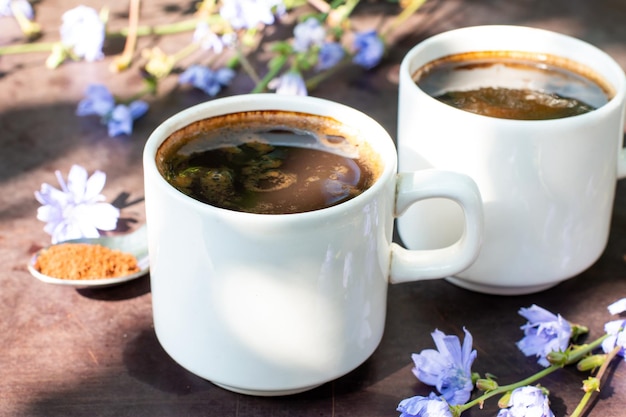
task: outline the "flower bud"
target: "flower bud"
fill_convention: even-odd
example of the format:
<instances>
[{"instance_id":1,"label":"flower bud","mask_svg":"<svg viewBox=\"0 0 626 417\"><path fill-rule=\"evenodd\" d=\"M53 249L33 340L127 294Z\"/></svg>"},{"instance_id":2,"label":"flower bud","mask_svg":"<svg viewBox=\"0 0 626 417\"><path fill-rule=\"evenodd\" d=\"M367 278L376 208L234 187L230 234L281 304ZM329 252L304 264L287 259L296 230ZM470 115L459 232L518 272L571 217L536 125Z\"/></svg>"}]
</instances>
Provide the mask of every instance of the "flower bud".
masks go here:
<instances>
[{"instance_id":1,"label":"flower bud","mask_svg":"<svg viewBox=\"0 0 626 417\"><path fill-rule=\"evenodd\" d=\"M487 392L490 391L494 390L498 388L498 383L495 381L491 379L478 379L476 382L476 386L479 390Z\"/></svg>"},{"instance_id":2,"label":"flower bud","mask_svg":"<svg viewBox=\"0 0 626 417\"><path fill-rule=\"evenodd\" d=\"M568 355L564 352L558 351L553 351L549 353L548 353L546 357L550 364L555 365L559 365L564 366L566 363L568 359Z\"/></svg>"},{"instance_id":3,"label":"flower bud","mask_svg":"<svg viewBox=\"0 0 626 417\"><path fill-rule=\"evenodd\" d=\"M63 63L67 59L69 55L68 51L64 45L60 43L55 43L52 48L51 54L49 56L46 61L46 67L49 69L55 69Z\"/></svg>"},{"instance_id":4,"label":"flower bud","mask_svg":"<svg viewBox=\"0 0 626 417\"><path fill-rule=\"evenodd\" d=\"M603 364L606 359L607 355L605 354L597 354L595 355L587 356L577 363L577 369L580 371L589 371L599 367Z\"/></svg>"},{"instance_id":5,"label":"flower bud","mask_svg":"<svg viewBox=\"0 0 626 417\"><path fill-rule=\"evenodd\" d=\"M579 336L586 334L589 332L588 327L574 323L570 323L571 327L571 338L572 340L576 340Z\"/></svg>"},{"instance_id":6,"label":"flower bud","mask_svg":"<svg viewBox=\"0 0 626 417\"><path fill-rule=\"evenodd\" d=\"M508 391L498 400L498 404L499 408L506 408L510 406L510 401L512 393L511 391Z\"/></svg>"},{"instance_id":7,"label":"flower bud","mask_svg":"<svg viewBox=\"0 0 626 417\"><path fill-rule=\"evenodd\" d=\"M594 377L589 377L587 380L583 381L583 391L586 392L599 391L600 389L600 382L598 378Z\"/></svg>"},{"instance_id":8,"label":"flower bud","mask_svg":"<svg viewBox=\"0 0 626 417\"><path fill-rule=\"evenodd\" d=\"M177 60L173 56L169 56L157 47L153 48L142 52L143 57L149 61L145 65L145 71L157 79L161 79L170 74Z\"/></svg>"},{"instance_id":9,"label":"flower bud","mask_svg":"<svg viewBox=\"0 0 626 417\"><path fill-rule=\"evenodd\" d=\"M482 378L478 372L472 372L471 375L472 384L474 384L475 385L478 380ZM486 376L487 378L491 378L491 377L488 373Z\"/></svg>"}]
</instances>

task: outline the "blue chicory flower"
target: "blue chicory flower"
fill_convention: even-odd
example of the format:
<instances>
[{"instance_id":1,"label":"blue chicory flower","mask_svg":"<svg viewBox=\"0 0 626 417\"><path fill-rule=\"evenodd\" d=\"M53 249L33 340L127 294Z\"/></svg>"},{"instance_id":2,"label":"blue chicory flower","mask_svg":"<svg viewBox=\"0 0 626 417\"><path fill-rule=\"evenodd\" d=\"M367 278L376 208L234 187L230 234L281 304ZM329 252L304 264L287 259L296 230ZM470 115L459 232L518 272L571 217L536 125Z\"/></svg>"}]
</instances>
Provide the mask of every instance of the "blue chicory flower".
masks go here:
<instances>
[{"instance_id":1,"label":"blue chicory flower","mask_svg":"<svg viewBox=\"0 0 626 417\"><path fill-rule=\"evenodd\" d=\"M108 203L104 203L105 198L101 193L106 181L106 174L100 171L95 171L89 178L85 168L78 165L71 166L66 183L59 171L54 172L61 187L60 190L46 183L42 184L40 191L35 191L35 198L43 205L37 209L37 219L47 223L43 230L52 236L52 243L56 243L71 239L86 237L96 237L100 235L99 230L115 230L120 213L120 210Z\"/></svg>"},{"instance_id":2,"label":"blue chicory flower","mask_svg":"<svg viewBox=\"0 0 626 417\"><path fill-rule=\"evenodd\" d=\"M331 68L338 64L343 58L345 54L344 47L343 49L342 45L336 42L328 42L321 45L318 56L318 61L316 67L317 70L320 71L326 70Z\"/></svg>"},{"instance_id":3,"label":"blue chicory flower","mask_svg":"<svg viewBox=\"0 0 626 417\"><path fill-rule=\"evenodd\" d=\"M18 10L25 17L30 20L34 20L34 11L30 3L26 0L0 0L0 16L14 16L14 8Z\"/></svg>"},{"instance_id":4,"label":"blue chicory flower","mask_svg":"<svg viewBox=\"0 0 626 417\"><path fill-rule=\"evenodd\" d=\"M431 392L428 397L416 396L402 400L396 410L401 412L400 417L453 417L449 406L444 399Z\"/></svg>"},{"instance_id":5,"label":"blue chicory flower","mask_svg":"<svg viewBox=\"0 0 626 417\"><path fill-rule=\"evenodd\" d=\"M133 121L144 115L150 106L145 102L140 100L135 100L128 105L120 104L116 105L110 114L108 118L105 119L107 125L109 138L124 134L129 135L132 133L133 125Z\"/></svg>"},{"instance_id":6,"label":"blue chicory flower","mask_svg":"<svg viewBox=\"0 0 626 417\"><path fill-rule=\"evenodd\" d=\"M76 56L90 62L102 59L104 56L102 49L105 37L105 27L96 10L82 5L65 12L62 17L62 24L60 30L62 44L71 49Z\"/></svg>"},{"instance_id":7,"label":"blue chicory flower","mask_svg":"<svg viewBox=\"0 0 626 417\"><path fill-rule=\"evenodd\" d=\"M353 58L353 62L367 69L372 68L378 64L382 58L385 48L383 42L374 29L366 32L358 33L354 40L354 46L356 53Z\"/></svg>"},{"instance_id":8,"label":"blue chicory flower","mask_svg":"<svg viewBox=\"0 0 626 417\"><path fill-rule=\"evenodd\" d=\"M504 408L499 411L497 417L555 417L549 406L549 400L542 390L538 388L530 386L525 386L516 389L513 391L509 400L508 408Z\"/></svg>"},{"instance_id":9,"label":"blue chicory flower","mask_svg":"<svg viewBox=\"0 0 626 417\"><path fill-rule=\"evenodd\" d=\"M625 312L626 312L626 298L622 298L608 306L608 311L609 309L610 314L615 315Z\"/></svg>"},{"instance_id":10,"label":"blue chicory flower","mask_svg":"<svg viewBox=\"0 0 626 417\"><path fill-rule=\"evenodd\" d=\"M297 95L304 96L308 95L306 85L300 73L296 71L289 71L281 76L272 80L268 85L269 88L275 90L276 94L289 95Z\"/></svg>"},{"instance_id":11,"label":"blue chicory flower","mask_svg":"<svg viewBox=\"0 0 626 417\"><path fill-rule=\"evenodd\" d=\"M320 46L323 42L326 35L326 30L317 19L311 17L296 25L294 29L294 40L293 47L296 52L304 52L313 46Z\"/></svg>"},{"instance_id":12,"label":"blue chicory flower","mask_svg":"<svg viewBox=\"0 0 626 417\"><path fill-rule=\"evenodd\" d=\"M272 10L275 6L279 14L284 11L284 5L281 0L224 0L219 12L222 18L228 21L235 30L255 28L258 24L262 23L266 25L271 25L276 21Z\"/></svg>"},{"instance_id":13,"label":"blue chicory flower","mask_svg":"<svg viewBox=\"0 0 626 417\"><path fill-rule=\"evenodd\" d=\"M473 389L471 366L477 355L476 350L472 350L473 337L468 330L464 329L465 335L462 348L459 339L456 335L447 335L436 329L431 335L438 350L427 349L418 354L413 354L412 359L415 365L412 371L417 378L424 383L435 387L449 404L454 405L463 404L468 400Z\"/></svg>"},{"instance_id":14,"label":"blue chicory flower","mask_svg":"<svg viewBox=\"0 0 626 417\"><path fill-rule=\"evenodd\" d=\"M229 68L222 68L214 71L207 67L198 65L192 65L183 72L179 77L179 84L190 84L203 91L208 95L213 97L219 93L223 86L227 86L235 76L235 72Z\"/></svg>"},{"instance_id":15,"label":"blue chicory flower","mask_svg":"<svg viewBox=\"0 0 626 417\"><path fill-rule=\"evenodd\" d=\"M570 323L561 316L552 313L540 307L533 304L530 308L521 308L518 313L529 321L520 328L524 330L525 337L517 342L517 347L527 356L537 355L539 364L545 367L551 365L547 359L547 355L551 352L565 351L568 346L572 331Z\"/></svg>"}]
</instances>

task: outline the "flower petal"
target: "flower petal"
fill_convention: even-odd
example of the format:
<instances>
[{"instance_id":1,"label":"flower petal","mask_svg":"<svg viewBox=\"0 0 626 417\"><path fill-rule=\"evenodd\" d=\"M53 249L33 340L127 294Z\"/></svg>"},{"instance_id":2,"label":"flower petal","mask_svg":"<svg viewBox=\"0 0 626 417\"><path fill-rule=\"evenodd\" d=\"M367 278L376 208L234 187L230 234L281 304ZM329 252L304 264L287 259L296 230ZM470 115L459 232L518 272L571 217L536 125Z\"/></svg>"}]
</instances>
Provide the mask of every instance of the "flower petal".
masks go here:
<instances>
[{"instance_id":1,"label":"flower petal","mask_svg":"<svg viewBox=\"0 0 626 417\"><path fill-rule=\"evenodd\" d=\"M148 111L149 107L148 103L142 100L136 100L132 102L131 102L129 106L130 113L132 117L133 121L141 117Z\"/></svg>"},{"instance_id":2,"label":"flower petal","mask_svg":"<svg viewBox=\"0 0 626 417\"><path fill-rule=\"evenodd\" d=\"M61 38L63 44L73 49L74 53L79 57L81 57L90 62L104 58L102 50L105 37L105 31L104 24L100 18L98 12L93 8L81 5L65 12L62 17Z\"/></svg>"},{"instance_id":3,"label":"flower petal","mask_svg":"<svg viewBox=\"0 0 626 417\"><path fill-rule=\"evenodd\" d=\"M104 197L100 194L104 187L106 180L106 174L101 171L97 170L87 179L84 194L84 202L94 202L103 200Z\"/></svg>"},{"instance_id":4,"label":"flower petal","mask_svg":"<svg viewBox=\"0 0 626 417\"><path fill-rule=\"evenodd\" d=\"M101 230L115 230L120 213L119 209L108 203L95 203L97 204L84 205L77 208L74 219L85 230L93 228Z\"/></svg>"},{"instance_id":5,"label":"flower petal","mask_svg":"<svg viewBox=\"0 0 626 417\"><path fill-rule=\"evenodd\" d=\"M555 417L549 406L549 400L542 390L538 388L530 386L523 386L512 391L507 411L500 411L497 417Z\"/></svg>"},{"instance_id":6,"label":"flower petal","mask_svg":"<svg viewBox=\"0 0 626 417\"><path fill-rule=\"evenodd\" d=\"M517 342L517 347L527 356L538 356L538 363L545 367L550 366L546 356L553 351L565 351L568 346L572 331L571 326L568 321L559 315L555 315L547 310L533 304L530 308L523 308L519 310L519 314L530 320L520 328L524 331L525 336Z\"/></svg>"},{"instance_id":7,"label":"flower petal","mask_svg":"<svg viewBox=\"0 0 626 417\"><path fill-rule=\"evenodd\" d=\"M87 87L84 99L80 101L77 107L76 114L80 116L94 115L105 116L111 112L115 105L115 99L108 89L104 85L96 84L92 84Z\"/></svg>"},{"instance_id":8,"label":"flower petal","mask_svg":"<svg viewBox=\"0 0 626 417\"><path fill-rule=\"evenodd\" d=\"M132 115L128 106L120 104L118 104L113 110L110 118L107 123L108 130L108 134L111 138L122 134L129 135L132 133L132 124L133 120Z\"/></svg>"},{"instance_id":9,"label":"flower petal","mask_svg":"<svg viewBox=\"0 0 626 417\"><path fill-rule=\"evenodd\" d=\"M453 405L463 404L469 399L473 386L471 371L471 366L477 354L472 348L472 335L464 328L466 337L462 348L459 338L453 335L446 335L437 329L431 334L438 350L428 349L424 350L418 354L413 354L412 358L415 365L412 371L419 380L426 384L436 387L448 404Z\"/></svg>"},{"instance_id":10,"label":"flower petal","mask_svg":"<svg viewBox=\"0 0 626 417\"><path fill-rule=\"evenodd\" d=\"M334 42L330 42L328 43L324 43L321 47L318 56L318 62L316 66L317 71L321 71L326 70L331 68L338 64L343 58L345 54L345 51L341 44Z\"/></svg>"},{"instance_id":11,"label":"flower petal","mask_svg":"<svg viewBox=\"0 0 626 417\"><path fill-rule=\"evenodd\" d=\"M86 169L79 165L73 165L70 170L68 175L67 184L68 193L71 194L73 202L78 203L84 201L85 191L87 183L88 178L88 174Z\"/></svg>"},{"instance_id":12,"label":"flower petal","mask_svg":"<svg viewBox=\"0 0 626 417\"><path fill-rule=\"evenodd\" d=\"M353 59L353 62L367 69L372 68L378 64L382 58L384 51L384 44L381 38L377 34L375 30L359 33L355 36L354 46L357 51Z\"/></svg>"},{"instance_id":13,"label":"flower petal","mask_svg":"<svg viewBox=\"0 0 626 417\"><path fill-rule=\"evenodd\" d=\"M608 309L611 315L616 315L626 311L626 298L622 298L608 306Z\"/></svg>"},{"instance_id":14,"label":"flower petal","mask_svg":"<svg viewBox=\"0 0 626 417\"><path fill-rule=\"evenodd\" d=\"M428 397L418 396L405 399L400 402L396 409L402 413L399 417L452 417L452 413L448 404L434 393L431 392Z\"/></svg>"},{"instance_id":15,"label":"flower petal","mask_svg":"<svg viewBox=\"0 0 626 417\"><path fill-rule=\"evenodd\" d=\"M549 311L534 304L527 308L521 308L518 313L532 323L543 322L548 322L557 320L557 316Z\"/></svg>"}]
</instances>

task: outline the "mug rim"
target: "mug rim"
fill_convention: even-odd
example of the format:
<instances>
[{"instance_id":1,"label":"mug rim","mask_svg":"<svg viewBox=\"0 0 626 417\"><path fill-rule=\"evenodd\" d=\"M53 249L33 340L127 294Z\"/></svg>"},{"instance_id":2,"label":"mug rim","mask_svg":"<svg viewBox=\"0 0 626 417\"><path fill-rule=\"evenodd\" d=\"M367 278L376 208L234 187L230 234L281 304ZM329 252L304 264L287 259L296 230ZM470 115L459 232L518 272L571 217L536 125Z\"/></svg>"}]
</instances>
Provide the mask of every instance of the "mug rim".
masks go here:
<instances>
[{"instance_id":1,"label":"mug rim","mask_svg":"<svg viewBox=\"0 0 626 417\"><path fill-rule=\"evenodd\" d=\"M553 119L532 120L514 119L504 119L470 112L442 103L425 92L414 82L409 83L413 89L431 99L434 105L443 106L451 111L459 112L469 117L478 117L487 119L494 123L518 123L522 124L553 123L573 123L579 120L583 122L590 117L603 117L604 113L614 112L626 99L626 75L620 65L606 52L594 45L584 40L565 34L545 29L528 26L512 25L479 25L458 28L442 32L425 39L412 47L403 58L400 68L400 79L407 78L412 81L412 73L420 67L436 59L456 53L505 50L544 53L564 57L592 69L606 81L614 90L614 94L606 103L590 112L577 115ZM434 56L415 66L416 55L428 50L433 50L444 41L448 43L453 39L464 38L473 34L481 34L504 31L517 35L516 44L523 44L528 42L522 35L531 33L537 36L547 36L577 45L602 58L606 70L599 70L595 62L582 61L577 50L572 53L554 52L547 48L524 47L526 48L500 46L494 47L460 48L451 46L456 51L448 53L439 48ZM489 42L499 45L503 42L500 37L492 37Z\"/></svg>"},{"instance_id":2,"label":"mug rim","mask_svg":"<svg viewBox=\"0 0 626 417\"><path fill-rule=\"evenodd\" d=\"M171 197L198 210L219 213L244 218L259 218L276 220L313 218L325 215L331 216L356 209L364 205L377 194L381 192L387 181L397 173L397 153L394 142L387 131L381 124L365 113L346 105L326 99L308 96L289 96L270 93L254 94L250 93L223 97L191 106L176 113L160 123L149 136L143 149L143 163L146 179L155 177L159 187ZM159 172L156 162L156 154L160 146L176 131L195 122L211 117L257 110L262 111L287 111L332 118L357 130L366 142L371 145L382 163L383 168L374 183L357 196L338 204L314 210L294 213L280 213L276 214L243 212L219 207L197 200L173 187ZM354 119L351 123L346 122L347 117Z\"/></svg>"}]
</instances>

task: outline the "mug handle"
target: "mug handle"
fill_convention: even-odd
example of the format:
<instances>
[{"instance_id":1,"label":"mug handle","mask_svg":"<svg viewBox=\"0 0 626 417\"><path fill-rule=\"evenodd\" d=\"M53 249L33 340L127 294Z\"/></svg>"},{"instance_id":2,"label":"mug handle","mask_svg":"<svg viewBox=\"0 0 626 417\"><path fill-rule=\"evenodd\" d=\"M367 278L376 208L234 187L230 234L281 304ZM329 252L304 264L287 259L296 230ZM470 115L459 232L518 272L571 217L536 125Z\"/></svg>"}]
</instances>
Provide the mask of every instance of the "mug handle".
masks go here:
<instances>
[{"instance_id":1,"label":"mug handle","mask_svg":"<svg viewBox=\"0 0 626 417\"><path fill-rule=\"evenodd\" d=\"M455 201L461 206L464 216L464 231L458 241L444 248L428 250L409 250L395 243L391 244L391 256L390 283L398 283L430 279L444 278L459 273L468 267L474 262L478 255L482 241L483 223L483 212L482 199L477 185L468 175L454 172L432 169L426 169L408 173L397 173L396 198L396 210L395 217L401 216L409 206L421 200L432 198L445 198Z\"/></svg>"}]
</instances>

